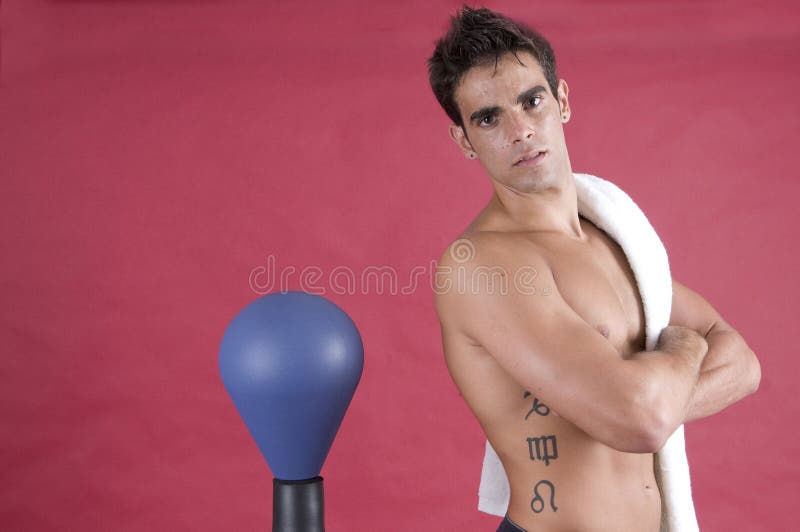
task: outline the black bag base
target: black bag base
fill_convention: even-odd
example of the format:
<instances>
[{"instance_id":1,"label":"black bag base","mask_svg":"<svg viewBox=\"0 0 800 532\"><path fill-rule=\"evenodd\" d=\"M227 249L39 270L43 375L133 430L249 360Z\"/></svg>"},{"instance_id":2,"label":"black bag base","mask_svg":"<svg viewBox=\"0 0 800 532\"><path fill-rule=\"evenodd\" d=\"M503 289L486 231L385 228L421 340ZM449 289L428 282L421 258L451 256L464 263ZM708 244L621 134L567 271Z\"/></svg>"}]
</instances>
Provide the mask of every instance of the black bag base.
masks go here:
<instances>
[{"instance_id":1,"label":"black bag base","mask_svg":"<svg viewBox=\"0 0 800 532\"><path fill-rule=\"evenodd\" d=\"M324 532L323 477L315 477L310 479L289 481L273 478L273 532Z\"/></svg>"}]
</instances>

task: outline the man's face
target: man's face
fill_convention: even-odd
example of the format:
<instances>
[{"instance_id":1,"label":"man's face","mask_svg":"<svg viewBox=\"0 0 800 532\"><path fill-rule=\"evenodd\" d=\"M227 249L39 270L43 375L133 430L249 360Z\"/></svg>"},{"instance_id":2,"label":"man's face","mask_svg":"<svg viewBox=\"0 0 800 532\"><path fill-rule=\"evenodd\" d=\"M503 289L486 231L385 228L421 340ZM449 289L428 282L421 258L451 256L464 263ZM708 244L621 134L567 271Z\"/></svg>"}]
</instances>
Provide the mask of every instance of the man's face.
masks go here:
<instances>
[{"instance_id":1,"label":"man's face","mask_svg":"<svg viewBox=\"0 0 800 532\"><path fill-rule=\"evenodd\" d=\"M562 124L569 120L568 88L564 80L559 81L557 98L552 95L540 65L534 56L527 52L518 52L516 56L510 53L503 55L495 67L494 61L485 66L474 67L465 74L455 92L455 99L461 113L466 132L454 124L450 129L451 136L469 158L477 157L491 178L499 184L519 192L529 192L541 190L559 182L571 171Z\"/></svg>"}]
</instances>

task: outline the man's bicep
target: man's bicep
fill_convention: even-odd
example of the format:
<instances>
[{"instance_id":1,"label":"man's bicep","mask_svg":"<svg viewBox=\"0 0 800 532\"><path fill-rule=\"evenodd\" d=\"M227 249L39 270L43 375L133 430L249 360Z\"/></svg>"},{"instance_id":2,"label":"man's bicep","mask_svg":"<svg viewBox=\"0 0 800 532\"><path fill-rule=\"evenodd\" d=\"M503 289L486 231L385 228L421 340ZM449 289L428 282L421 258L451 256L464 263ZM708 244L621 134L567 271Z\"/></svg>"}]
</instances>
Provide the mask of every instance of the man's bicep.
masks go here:
<instances>
[{"instance_id":1,"label":"man's bicep","mask_svg":"<svg viewBox=\"0 0 800 532\"><path fill-rule=\"evenodd\" d=\"M673 279L672 284L673 288L672 305L669 324L690 328L705 336L715 324L725 322L711 304L700 295L681 283Z\"/></svg>"},{"instance_id":2,"label":"man's bicep","mask_svg":"<svg viewBox=\"0 0 800 532\"><path fill-rule=\"evenodd\" d=\"M475 329L476 338L513 377L529 389L542 391L546 388L553 388L548 395L559 394L566 388L583 389L585 382L607 363L619 360L618 354L602 335L583 321L555 291L547 295L525 295L504 302L501 296L495 296L481 304L486 316L492 320L491 326L481 330Z\"/></svg>"},{"instance_id":3,"label":"man's bicep","mask_svg":"<svg viewBox=\"0 0 800 532\"><path fill-rule=\"evenodd\" d=\"M538 291L530 293L513 286L505 292L484 285L462 293L454 292L437 296L437 308L451 327L456 327L465 335L486 350L509 375L524 388L551 402L553 407L566 418L582 415L591 404L601 402L605 385L614 386L614 371L621 361L618 353L604 337L580 318L555 289L546 294ZM539 271L541 282L551 283L544 265ZM610 377L605 384L596 378L601 374Z\"/></svg>"},{"instance_id":4,"label":"man's bicep","mask_svg":"<svg viewBox=\"0 0 800 532\"><path fill-rule=\"evenodd\" d=\"M673 280L673 303L670 324L688 327L705 336L709 346L685 421L690 421L716 413L756 390L759 384L761 372L760 365L756 356L739 333L721 317L711 304L698 294L681 284Z\"/></svg>"}]
</instances>

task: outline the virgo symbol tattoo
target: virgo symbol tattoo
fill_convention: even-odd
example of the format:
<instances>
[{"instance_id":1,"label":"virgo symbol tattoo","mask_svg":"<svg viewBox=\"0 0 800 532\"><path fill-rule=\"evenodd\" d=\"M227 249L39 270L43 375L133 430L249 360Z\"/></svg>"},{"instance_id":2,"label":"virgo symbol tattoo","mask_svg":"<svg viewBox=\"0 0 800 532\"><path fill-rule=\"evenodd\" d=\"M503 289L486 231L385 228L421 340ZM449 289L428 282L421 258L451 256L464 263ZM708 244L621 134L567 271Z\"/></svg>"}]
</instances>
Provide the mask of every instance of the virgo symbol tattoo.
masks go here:
<instances>
[{"instance_id":1,"label":"virgo symbol tattoo","mask_svg":"<svg viewBox=\"0 0 800 532\"><path fill-rule=\"evenodd\" d=\"M534 513L541 513L545 508L545 502L539 492L540 485L544 484L550 488L550 505L553 511L556 512L557 508L554 502L554 495L555 489L553 484L547 480L541 480L534 486L534 497L531 502L531 508Z\"/></svg>"},{"instance_id":2,"label":"virgo symbol tattoo","mask_svg":"<svg viewBox=\"0 0 800 532\"><path fill-rule=\"evenodd\" d=\"M549 461L558 458L557 441L555 435L545 435L534 438L527 438L530 458L533 461L537 459L544 462L546 466L549 466Z\"/></svg>"}]
</instances>

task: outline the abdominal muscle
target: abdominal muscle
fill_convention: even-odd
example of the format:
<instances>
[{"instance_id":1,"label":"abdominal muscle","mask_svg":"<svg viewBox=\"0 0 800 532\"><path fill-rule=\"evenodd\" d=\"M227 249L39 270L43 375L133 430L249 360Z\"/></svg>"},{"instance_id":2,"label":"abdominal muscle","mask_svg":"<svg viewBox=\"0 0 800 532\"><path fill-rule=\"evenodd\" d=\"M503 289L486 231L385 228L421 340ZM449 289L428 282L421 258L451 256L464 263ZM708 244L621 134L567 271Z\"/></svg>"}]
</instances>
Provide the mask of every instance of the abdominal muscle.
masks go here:
<instances>
[{"instance_id":1,"label":"abdominal muscle","mask_svg":"<svg viewBox=\"0 0 800 532\"><path fill-rule=\"evenodd\" d=\"M519 390L519 403L510 406L508 419L489 428L487 435L501 460L509 478L511 493L508 515L511 520L532 532L554 531L605 531L626 532L658 531L660 518L660 497L653 470L653 454L622 453L596 441L523 390Z\"/></svg>"},{"instance_id":2,"label":"abdominal muscle","mask_svg":"<svg viewBox=\"0 0 800 532\"><path fill-rule=\"evenodd\" d=\"M456 378L461 393L502 462L510 483L509 519L531 532L658 532L661 509L660 493L654 477L653 454L621 452L597 441L523 388L482 348L465 342L450 352L458 354L448 358L449 369ZM463 339L458 334L445 330L445 344L454 347Z\"/></svg>"}]
</instances>

